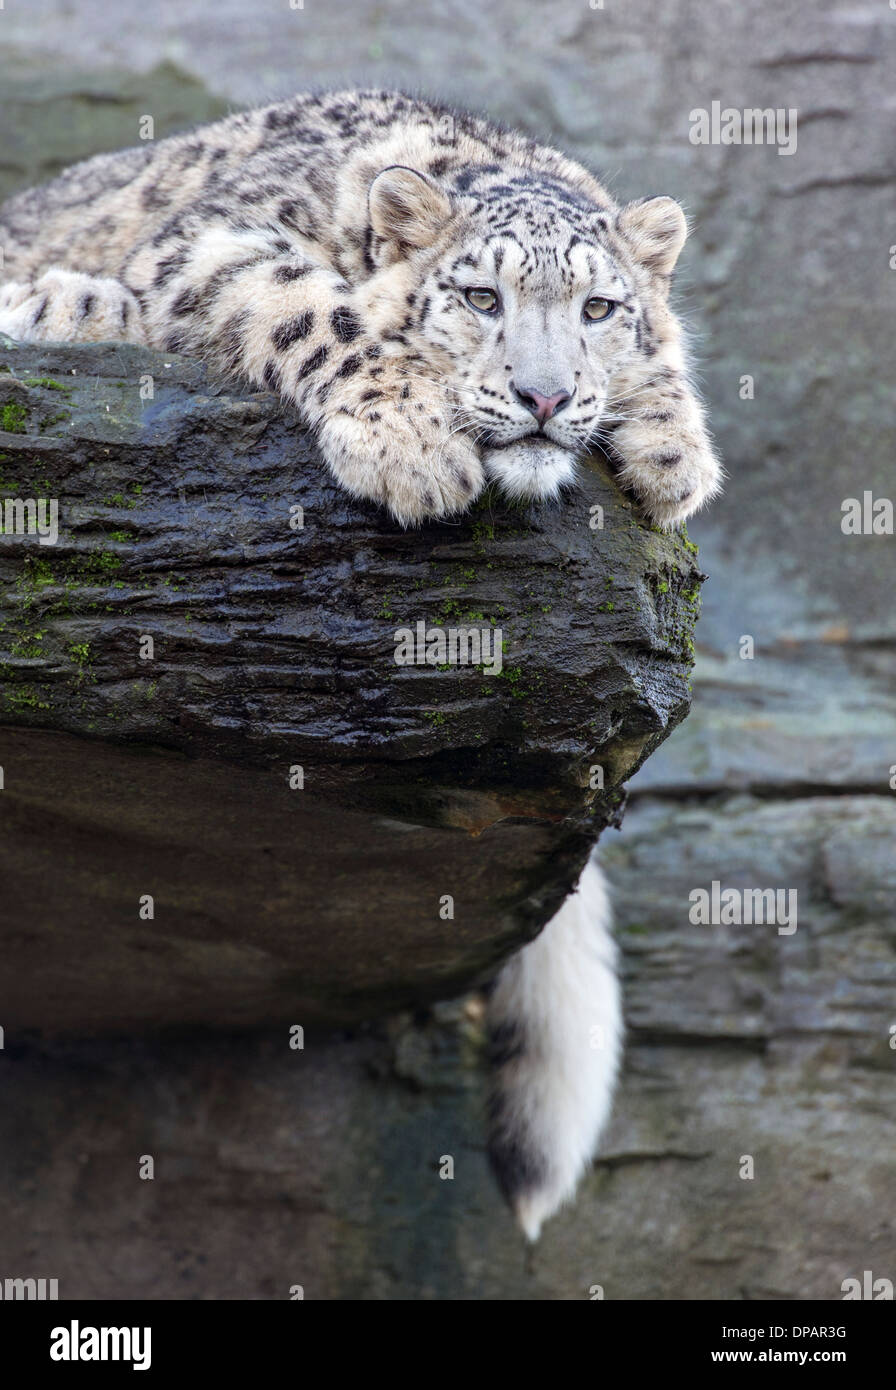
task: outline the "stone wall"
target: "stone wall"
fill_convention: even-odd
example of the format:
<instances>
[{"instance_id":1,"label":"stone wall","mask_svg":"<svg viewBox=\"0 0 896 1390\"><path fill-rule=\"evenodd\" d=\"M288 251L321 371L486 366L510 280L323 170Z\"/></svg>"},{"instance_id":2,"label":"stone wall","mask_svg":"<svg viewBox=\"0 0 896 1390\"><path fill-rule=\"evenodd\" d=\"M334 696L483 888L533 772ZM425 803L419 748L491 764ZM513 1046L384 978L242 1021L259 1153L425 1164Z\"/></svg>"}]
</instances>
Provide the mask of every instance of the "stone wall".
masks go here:
<instances>
[{"instance_id":1,"label":"stone wall","mask_svg":"<svg viewBox=\"0 0 896 1390\"><path fill-rule=\"evenodd\" d=\"M96 8L37 0L0 16L0 75L13 70L18 84L0 119L18 132L34 128L33 93L53 93L38 141L3 141L6 190L72 158L72 111L92 112L82 146L133 143L138 109L165 114L279 95L306 84L397 83L455 97L554 140L605 174L621 197L666 191L684 200L695 226L680 278L681 299L699 336L704 385L729 475L725 497L691 528L708 578L698 632L693 714L636 777L622 833L604 836L626 969L629 1049L614 1121L577 1206L552 1223L530 1261L493 1190L482 1156L481 1004L472 997L288 1052L280 1033L6 1047L0 1242L4 1266L57 1276L68 1294L271 1298L301 1282L308 1298L578 1298L600 1283L607 1298L833 1298L862 1269L896 1280L893 1052L895 829L889 766L896 763L894 537L842 534L844 498L892 496L894 420L892 385L895 15L883 5L677 0L536 5L527 3L313 4L178 3L147 22L143 5L120 0L112 26ZM797 889L800 921L791 935L763 926L691 926L689 894L716 879L728 886ZM716 100L724 107L797 108L797 150L691 144L689 113ZM156 1181L136 1181L137 1155L157 1155ZM455 1181L438 1179L440 1155L455 1156ZM749 1154L755 1177L738 1176Z\"/></svg>"}]
</instances>

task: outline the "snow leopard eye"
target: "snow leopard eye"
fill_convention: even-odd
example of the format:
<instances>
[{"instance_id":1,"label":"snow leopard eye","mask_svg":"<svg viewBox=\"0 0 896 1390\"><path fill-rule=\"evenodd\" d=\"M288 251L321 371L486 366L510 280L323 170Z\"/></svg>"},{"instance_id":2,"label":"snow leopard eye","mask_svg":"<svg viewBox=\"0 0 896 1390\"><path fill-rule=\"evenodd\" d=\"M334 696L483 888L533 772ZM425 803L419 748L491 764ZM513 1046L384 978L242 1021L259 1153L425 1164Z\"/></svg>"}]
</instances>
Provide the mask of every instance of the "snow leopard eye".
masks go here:
<instances>
[{"instance_id":1,"label":"snow leopard eye","mask_svg":"<svg viewBox=\"0 0 896 1390\"><path fill-rule=\"evenodd\" d=\"M499 301L497 293L489 288L481 287L474 287L465 291L465 297L468 303L479 312L486 313L493 313L498 309Z\"/></svg>"},{"instance_id":2,"label":"snow leopard eye","mask_svg":"<svg viewBox=\"0 0 896 1390\"><path fill-rule=\"evenodd\" d=\"M590 321L598 321L606 319L612 314L616 306L614 302L602 297L592 297L585 304L583 312L585 318Z\"/></svg>"}]
</instances>

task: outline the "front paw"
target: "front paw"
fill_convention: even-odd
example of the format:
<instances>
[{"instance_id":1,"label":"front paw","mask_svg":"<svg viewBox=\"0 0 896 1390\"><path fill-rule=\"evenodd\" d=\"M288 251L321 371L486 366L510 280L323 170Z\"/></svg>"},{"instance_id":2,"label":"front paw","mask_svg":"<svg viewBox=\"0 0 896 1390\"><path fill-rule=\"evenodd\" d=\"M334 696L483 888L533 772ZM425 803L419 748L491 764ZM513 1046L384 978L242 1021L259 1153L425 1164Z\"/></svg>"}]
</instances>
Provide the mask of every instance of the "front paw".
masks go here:
<instances>
[{"instance_id":1,"label":"front paw","mask_svg":"<svg viewBox=\"0 0 896 1390\"><path fill-rule=\"evenodd\" d=\"M33 342L54 341L124 341L146 343L139 304L133 294L117 280L54 267L32 282L9 282L0 288L0 331L19 341Z\"/></svg>"},{"instance_id":2,"label":"front paw","mask_svg":"<svg viewBox=\"0 0 896 1390\"><path fill-rule=\"evenodd\" d=\"M575 460L573 455L549 440L535 436L528 436L507 446L486 450L483 456L487 477L498 484L504 493L515 500L555 498L563 486L572 482L575 476Z\"/></svg>"},{"instance_id":3,"label":"front paw","mask_svg":"<svg viewBox=\"0 0 896 1390\"><path fill-rule=\"evenodd\" d=\"M685 430L679 435L658 437L647 423L635 421L618 428L613 435L613 451L618 460L617 476L621 485L632 492L652 523L667 528L686 519L720 492L723 474L721 466L706 436Z\"/></svg>"},{"instance_id":4,"label":"front paw","mask_svg":"<svg viewBox=\"0 0 896 1390\"><path fill-rule=\"evenodd\" d=\"M0 332L17 341L26 341L29 330L32 326L35 313L38 306L33 282L8 281L0 287Z\"/></svg>"},{"instance_id":5,"label":"front paw","mask_svg":"<svg viewBox=\"0 0 896 1390\"><path fill-rule=\"evenodd\" d=\"M318 429L321 451L339 482L354 495L384 504L403 527L418 525L427 519L450 515L466 508L481 491L485 480L482 465L470 437L454 431L448 411L439 403L421 401L418 391L411 400L391 404L381 400L363 414L338 412L325 417Z\"/></svg>"}]
</instances>

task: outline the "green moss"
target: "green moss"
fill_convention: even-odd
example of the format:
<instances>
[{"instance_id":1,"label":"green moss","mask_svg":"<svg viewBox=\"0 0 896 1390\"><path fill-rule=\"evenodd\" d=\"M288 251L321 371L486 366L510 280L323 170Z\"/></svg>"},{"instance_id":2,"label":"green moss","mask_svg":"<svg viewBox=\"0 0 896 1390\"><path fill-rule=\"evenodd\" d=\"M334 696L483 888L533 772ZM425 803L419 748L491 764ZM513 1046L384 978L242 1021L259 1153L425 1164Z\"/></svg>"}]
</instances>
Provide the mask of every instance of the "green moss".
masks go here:
<instances>
[{"instance_id":1,"label":"green moss","mask_svg":"<svg viewBox=\"0 0 896 1390\"><path fill-rule=\"evenodd\" d=\"M485 553L485 541L495 541L495 529L494 524L483 520L477 520L472 527L472 539L477 553L481 555Z\"/></svg>"},{"instance_id":2,"label":"green moss","mask_svg":"<svg viewBox=\"0 0 896 1390\"><path fill-rule=\"evenodd\" d=\"M107 551L92 551L81 561L81 567L84 573L99 576L110 576L119 570L122 564L121 558Z\"/></svg>"},{"instance_id":3,"label":"green moss","mask_svg":"<svg viewBox=\"0 0 896 1390\"><path fill-rule=\"evenodd\" d=\"M510 685L512 697L523 698L530 693L521 684L523 674L521 667L504 667L500 672L494 673L493 679L503 679ZM479 670L484 672L484 666L479 666Z\"/></svg>"},{"instance_id":4,"label":"green moss","mask_svg":"<svg viewBox=\"0 0 896 1390\"><path fill-rule=\"evenodd\" d=\"M21 404L14 402L9 402L0 409L0 426L6 433L25 433L25 423L27 416L27 412Z\"/></svg>"},{"instance_id":5,"label":"green moss","mask_svg":"<svg viewBox=\"0 0 896 1390\"><path fill-rule=\"evenodd\" d=\"M17 581L17 587L23 592L38 591L54 584L55 580L49 562L37 556L30 556L26 558L22 572Z\"/></svg>"},{"instance_id":6,"label":"green moss","mask_svg":"<svg viewBox=\"0 0 896 1390\"><path fill-rule=\"evenodd\" d=\"M31 710L45 710L50 708L49 702L41 698L41 693L32 685L7 686L3 692L3 697L6 708L14 712L21 712ZM12 670L8 666L0 669L0 674L4 675L4 683L8 682Z\"/></svg>"},{"instance_id":7,"label":"green moss","mask_svg":"<svg viewBox=\"0 0 896 1390\"><path fill-rule=\"evenodd\" d=\"M90 668L90 644L87 642L71 643L68 648L69 659L73 662L77 669L77 681L79 685L86 680L95 681Z\"/></svg>"},{"instance_id":8,"label":"green moss","mask_svg":"<svg viewBox=\"0 0 896 1390\"><path fill-rule=\"evenodd\" d=\"M495 622L494 618L489 618L481 611L463 608L456 599L445 599L441 605L438 614L439 619L443 622L453 620L458 623L466 624L489 621L494 627Z\"/></svg>"},{"instance_id":9,"label":"green moss","mask_svg":"<svg viewBox=\"0 0 896 1390\"><path fill-rule=\"evenodd\" d=\"M682 543L686 551L693 556L698 556L698 546L690 540L687 530L686 525L682 523L679 534Z\"/></svg>"},{"instance_id":10,"label":"green moss","mask_svg":"<svg viewBox=\"0 0 896 1390\"><path fill-rule=\"evenodd\" d=\"M36 387L63 392L70 395L74 388L70 385L55 380L49 377L30 377L24 379L26 385L30 387Z\"/></svg>"},{"instance_id":11,"label":"green moss","mask_svg":"<svg viewBox=\"0 0 896 1390\"><path fill-rule=\"evenodd\" d=\"M41 644L46 634L42 631L25 632L11 642L10 652L14 655L26 658L38 658L42 656L43 652Z\"/></svg>"},{"instance_id":12,"label":"green moss","mask_svg":"<svg viewBox=\"0 0 896 1390\"><path fill-rule=\"evenodd\" d=\"M40 427L40 433L44 434L56 424L63 422L67 422L72 418L68 412L61 412L41 422Z\"/></svg>"}]
</instances>

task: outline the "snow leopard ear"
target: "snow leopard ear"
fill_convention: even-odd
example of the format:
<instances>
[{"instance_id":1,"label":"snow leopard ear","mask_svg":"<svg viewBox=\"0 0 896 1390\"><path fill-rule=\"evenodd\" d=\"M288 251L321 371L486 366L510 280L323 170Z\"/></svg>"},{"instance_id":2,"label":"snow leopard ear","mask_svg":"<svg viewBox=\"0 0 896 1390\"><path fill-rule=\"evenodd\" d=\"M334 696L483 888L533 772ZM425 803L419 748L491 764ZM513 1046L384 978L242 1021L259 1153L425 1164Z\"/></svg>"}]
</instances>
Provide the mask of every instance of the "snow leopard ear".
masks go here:
<instances>
[{"instance_id":1,"label":"snow leopard ear","mask_svg":"<svg viewBox=\"0 0 896 1390\"><path fill-rule=\"evenodd\" d=\"M672 272L687 236L687 224L683 208L669 196L659 196L630 203L623 208L617 217L617 226L630 243L637 259L651 272L668 276Z\"/></svg>"},{"instance_id":2,"label":"snow leopard ear","mask_svg":"<svg viewBox=\"0 0 896 1390\"><path fill-rule=\"evenodd\" d=\"M422 248L431 244L453 212L450 197L426 176L408 167L396 165L386 168L374 178L369 191L369 218L374 235L399 253L409 248Z\"/></svg>"}]
</instances>

